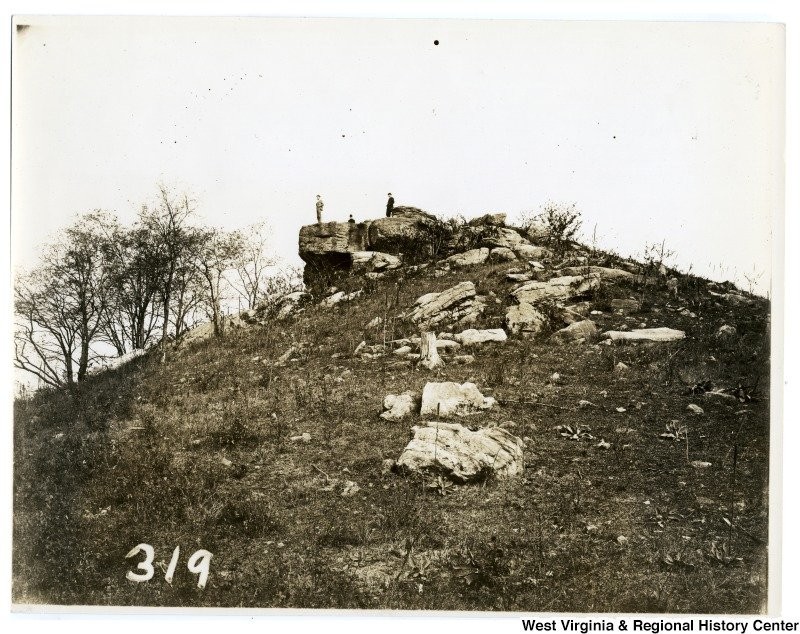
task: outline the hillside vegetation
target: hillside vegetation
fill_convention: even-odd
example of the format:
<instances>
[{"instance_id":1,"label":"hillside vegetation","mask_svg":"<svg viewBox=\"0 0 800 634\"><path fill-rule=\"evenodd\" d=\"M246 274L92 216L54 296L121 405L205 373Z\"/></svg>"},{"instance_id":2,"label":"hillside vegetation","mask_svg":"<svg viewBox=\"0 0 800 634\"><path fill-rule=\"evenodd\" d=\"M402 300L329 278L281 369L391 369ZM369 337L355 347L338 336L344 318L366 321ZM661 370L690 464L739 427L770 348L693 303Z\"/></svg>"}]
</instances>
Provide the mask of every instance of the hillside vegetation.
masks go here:
<instances>
[{"instance_id":1,"label":"hillside vegetation","mask_svg":"<svg viewBox=\"0 0 800 634\"><path fill-rule=\"evenodd\" d=\"M420 332L404 315L419 297L470 280L488 305L472 328L503 328L515 285L505 275L528 264L514 261L458 267L399 268L373 280L355 274L338 279L339 290L363 294L325 308L316 301L286 320L268 314L221 337L197 338L171 349L164 364L156 351L89 378L72 390L47 389L15 404L13 598L16 603L111 605L283 607L436 610L747 613L765 610L767 581L769 418L769 302L722 285L671 271L678 283L645 268L633 278L608 279L565 302L581 306L600 331L662 326L686 331L686 339L669 342L614 342L593 337L560 343L549 335L563 326L556 304L545 305L549 323L534 337L484 343L469 350L474 359L430 371L392 352L392 342ZM499 404L483 413L457 420L472 428L500 425L524 441L524 472L514 478L487 477L477 484L459 485L440 475L403 472L390 468L411 438L410 428L422 419L416 414L397 423L380 419L385 395L421 390L430 381L471 382ZM543 259L542 280L567 267L623 266L614 256L571 245L566 253ZM155 576L142 584L125 579L144 555L125 557L140 542L153 545ZM208 585L201 590L185 562L199 548L212 552ZM171 585L164 578L175 547L182 549ZM618 299L636 300L633 311L614 308ZM373 354L354 354L362 340Z\"/></svg>"}]
</instances>

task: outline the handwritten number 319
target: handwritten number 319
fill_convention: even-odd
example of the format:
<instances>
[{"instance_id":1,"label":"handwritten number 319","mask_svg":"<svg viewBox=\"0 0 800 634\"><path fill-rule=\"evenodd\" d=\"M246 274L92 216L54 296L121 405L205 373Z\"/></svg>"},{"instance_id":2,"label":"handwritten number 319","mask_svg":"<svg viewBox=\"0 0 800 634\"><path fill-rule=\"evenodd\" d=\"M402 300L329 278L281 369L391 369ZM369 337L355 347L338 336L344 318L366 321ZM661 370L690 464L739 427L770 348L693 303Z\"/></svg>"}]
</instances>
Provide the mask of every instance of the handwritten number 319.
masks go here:
<instances>
[{"instance_id":1,"label":"handwritten number 319","mask_svg":"<svg viewBox=\"0 0 800 634\"><path fill-rule=\"evenodd\" d=\"M126 554L126 559L133 557L142 551L145 555L145 559L136 566L141 572L127 571L126 579L139 583L149 581L155 574L153 563L155 552L151 545L143 543L136 546ZM187 564L188 569L191 573L199 575L197 587L201 589L205 588L209 572L212 553L204 549L200 549L191 555ZM180 554L180 549L178 545L174 550L165 575L165 580L171 585Z\"/></svg>"}]
</instances>

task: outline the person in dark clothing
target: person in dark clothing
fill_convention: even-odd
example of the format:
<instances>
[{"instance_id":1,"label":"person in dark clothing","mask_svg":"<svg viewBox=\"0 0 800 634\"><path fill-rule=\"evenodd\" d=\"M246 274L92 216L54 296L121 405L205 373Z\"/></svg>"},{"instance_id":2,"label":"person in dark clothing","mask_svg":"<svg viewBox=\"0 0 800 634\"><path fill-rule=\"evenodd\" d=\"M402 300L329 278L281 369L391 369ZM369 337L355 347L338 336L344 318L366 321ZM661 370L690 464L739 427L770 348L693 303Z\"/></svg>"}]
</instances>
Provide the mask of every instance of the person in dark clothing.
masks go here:
<instances>
[{"instance_id":1,"label":"person in dark clothing","mask_svg":"<svg viewBox=\"0 0 800 634\"><path fill-rule=\"evenodd\" d=\"M388 198L386 210L386 216L390 218L393 214L394 204L394 199L391 193L388 193L389 198Z\"/></svg>"}]
</instances>

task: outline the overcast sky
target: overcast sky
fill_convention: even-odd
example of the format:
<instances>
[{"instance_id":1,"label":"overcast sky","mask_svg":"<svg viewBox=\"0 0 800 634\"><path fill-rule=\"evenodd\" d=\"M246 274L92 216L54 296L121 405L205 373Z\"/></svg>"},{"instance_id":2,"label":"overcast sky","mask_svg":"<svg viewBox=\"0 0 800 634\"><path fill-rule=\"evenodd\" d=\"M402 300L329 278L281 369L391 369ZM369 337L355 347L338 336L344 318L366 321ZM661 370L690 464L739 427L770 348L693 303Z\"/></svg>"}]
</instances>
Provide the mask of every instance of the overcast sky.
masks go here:
<instances>
[{"instance_id":1,"label":"overcast sky","mask_svg":"<svg viewBox=\"0 0 800 634\"><path fill-rule=\"evenodd\" d=\"M207 223L233 228L264 219L272 222L276 252L296 263L297 230L315 219L314 197L323 194L326 219L371 218L382 216L387 192L393 192L398 205L413 205L446 217L460 212L468 217L492 211L520 212L540 207L547 200L578 204L589 232L596 225L599 244L629 255L662 238L678 254L677 263L718 279L748 272L762 273L760 292L769 288L771 219L783 206L783 31L780 26L733 23L664 23L172 18L67 18L19 19L13 54L12 244L16 263L31 264L37 246L78 212L99 208L116 211L124 221L132 220L141 203L153 198L158 180L192 192Z\"/></svg>"}]
</instances>

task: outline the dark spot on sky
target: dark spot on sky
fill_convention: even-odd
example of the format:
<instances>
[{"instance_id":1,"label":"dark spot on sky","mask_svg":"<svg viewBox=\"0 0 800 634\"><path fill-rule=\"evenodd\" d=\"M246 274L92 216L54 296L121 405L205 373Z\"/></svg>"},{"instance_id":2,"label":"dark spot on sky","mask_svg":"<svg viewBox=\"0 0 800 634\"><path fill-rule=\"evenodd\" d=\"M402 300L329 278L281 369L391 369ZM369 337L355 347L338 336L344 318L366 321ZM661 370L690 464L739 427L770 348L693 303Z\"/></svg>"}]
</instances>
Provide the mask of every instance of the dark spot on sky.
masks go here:
<instances>
[{"instance_id":1,"label":"dark spot on sky","mask_svg":"<svg viewBox=\"0 0 800 634\"><path fill-rule=\"evenodd\" d=\"M439 40L437 39L438 40L434 40L434 45L437 46L439 45Z\"/></svg>"},{"instance_id":2,"label":"dark spot on sky","mask_svg":"<svg viewBox=\"0 0 800 634\"><path fill-rule=\"evenodd\" d=\"M30 28L30 25L26 24L17 24L16 26L16 30L17 34L20 34Z\"/></svg>"},{"instance_id":3,"label":"dark spot on sky","mask_svg":"<svg viewBox=\"0 0 800 634\"><path fill-rule=\"evenodd\" d=\"M340 135L343 137L341 138L345 138L345 134Z\"/></svg>"},{"instance_id":4,"label":"dark spot on sky","mask_svg":"<svg viewBox=\"0 0 800 634\"><path fill-rule=\"evenodd\" d=\"M614 134L613 139L616 139L616 137Z\"/></svg>"}]
</instances>

